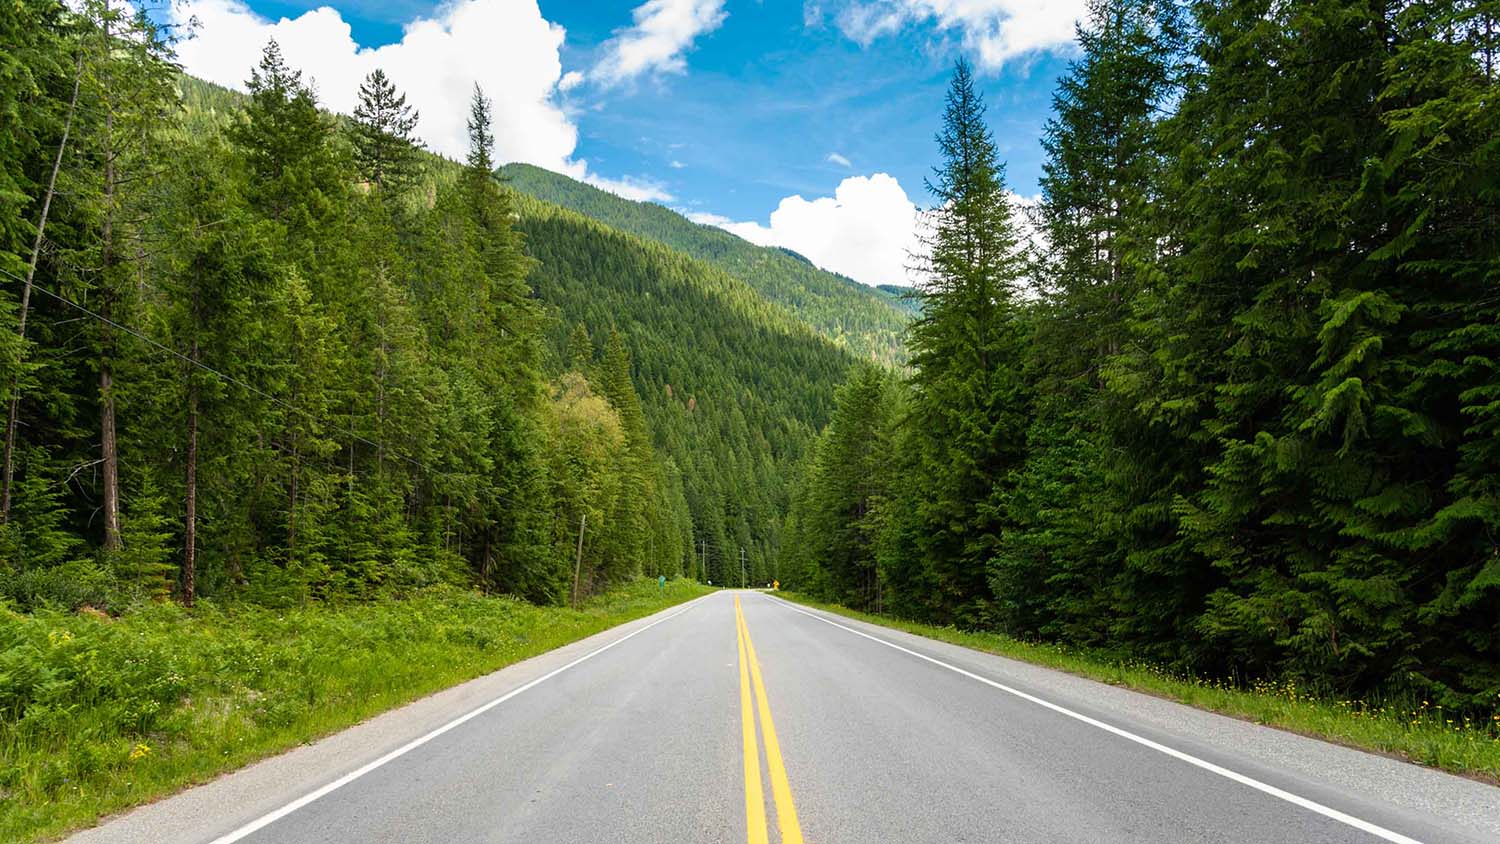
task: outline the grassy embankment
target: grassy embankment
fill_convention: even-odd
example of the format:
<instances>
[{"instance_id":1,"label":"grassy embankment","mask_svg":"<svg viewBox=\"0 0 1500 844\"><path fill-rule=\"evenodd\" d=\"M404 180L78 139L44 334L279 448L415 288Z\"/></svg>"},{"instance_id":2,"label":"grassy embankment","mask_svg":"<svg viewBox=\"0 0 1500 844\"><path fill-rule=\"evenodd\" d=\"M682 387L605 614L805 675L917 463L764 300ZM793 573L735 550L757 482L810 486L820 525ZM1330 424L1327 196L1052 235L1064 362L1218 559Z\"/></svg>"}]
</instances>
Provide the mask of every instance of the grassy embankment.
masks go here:
<instances>
[{"instance_id":1,"label":"grassy embankment","mask_svg":"<svg viewBox=\"0 0 1500 844\"><path fill-rule=\"evenodd\" d=\"M708 592L707 588L685 580L673 580L661 591L653 579L595 599L577 611L447 590L370 603L275 610L242 605L200 607L190 612L172 604L149 605L114 618L92 613L40 612L27 616L0 607L0 842L44 839L338 730L403 703Z\"/></svg>"},{"instance_id":2,"label":"grassy embankment","mask_svg":"<svg viewBox=\"0 0 1500 844\"><path fill-rule=\"evenodd\" d=\"M1072 673L1076 675L1174 700L1191 706L1360 749L1392 756L1500 785L1500 699L1495 712L1481 719L1455 717L1419 699L1401 698L1368 701L1328 699L1291 684L1260 682L1242 688L1223 681L1181 676L1145 662L1114 659L1048 644L1028 643L994 633L971 632L864 613L791 593L779 593L780 597L843 616L990 653Z\"/></svg>"}]
</instances>

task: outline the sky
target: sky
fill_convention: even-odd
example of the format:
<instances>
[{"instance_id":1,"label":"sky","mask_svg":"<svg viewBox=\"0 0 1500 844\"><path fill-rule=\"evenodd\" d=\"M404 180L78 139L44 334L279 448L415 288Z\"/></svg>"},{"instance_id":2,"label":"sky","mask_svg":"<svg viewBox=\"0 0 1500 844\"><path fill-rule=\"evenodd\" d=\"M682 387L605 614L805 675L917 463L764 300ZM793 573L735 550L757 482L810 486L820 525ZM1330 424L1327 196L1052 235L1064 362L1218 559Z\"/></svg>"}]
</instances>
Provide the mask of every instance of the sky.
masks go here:
<instances>
[{"instance_id":1,"label":"sky","mask_svg":"<svg viewBox=\"0 0 1500 844\"><path fill-rule=\"evenodd\" d=\"M1043 156L1040 143L1056 81L1075 56L1074 26L1084 0L656 0L609 2L558 0L177 0L167 13L192 33L177 45L179 63L195 75L241 90L267 39L276 37L288 62L315 83L321 104L337 112L352 113L360 79L380 66L421 114L417 133L428 148L457 159L465 154L467 102L476 82L494 102L498 160L534 163L633 199L655 201L764 245L781 245L866 284L904 284L920 210L932 204L923 182L938 159L935 140L952 63L962 55L973 63L1012 190L1023 200L1037 194Z\"/></svg>"}]
</instances>

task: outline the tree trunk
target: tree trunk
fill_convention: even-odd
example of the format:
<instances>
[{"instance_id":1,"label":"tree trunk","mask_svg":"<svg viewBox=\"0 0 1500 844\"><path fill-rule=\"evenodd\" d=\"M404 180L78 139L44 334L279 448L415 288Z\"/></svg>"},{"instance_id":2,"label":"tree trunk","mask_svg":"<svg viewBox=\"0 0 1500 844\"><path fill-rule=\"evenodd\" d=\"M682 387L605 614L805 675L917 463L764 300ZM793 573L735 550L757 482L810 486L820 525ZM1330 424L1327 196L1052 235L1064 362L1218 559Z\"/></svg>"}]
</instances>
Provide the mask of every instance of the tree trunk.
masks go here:
<instances>
[{"instance_id":1,"label":"tree trunk","mask_svg":"<svg viewBox=\"0 0 1500 844\"><path fill-rule=\"evenodd\" d=\"M101 397L101 445L103 465L103 494L104 528L103 547L105 551L118 551L121 545L118 463L118 452L116 434L116 416L109 359L106 355L100 362L99 382Z\"/></svg>"},{"instance_id":2,"label":"tree trunk","mask_svg":"<svg viewBox=\"0 0 1500 844\"><path fill-rule=\"evenodd\" d=\"M62 159L68 140L79 94L83 68L83 56L81 52L76 62L75 79L64 128L50 174L47 190L45 194L27 272L25 277L17 333L23 344L20 354L24 357L24 343L32 288L51 202L55 193L56 182ZM20 365L24 360L17 360L17 370L12 378L6 427L3 460L3 480L0 484L0 526L8 522L12 500L14 450L18 417Z\"/></svg>"},{"instance_id":3,"label":"tree trunk","mask_svg":"<svg viewBox=\"0 0 1500 844\"><path fill-rule=\"evenodd\" d=\"M296 511L298 496L298 486L300 470L300 457L297 443L295 439L292 448L292 465L290 478L288 502L288 563L290 563L296 552L297 536Z\"/></svg>"},{"instance_id":4,"label":"tree trunk","mask_svg":"<svg viewBox=\"0 0 1500 844\"><path fill-rule=\"evenodd\" d=\"M182 575L182 596L184 605L191 607L194 601L195 587L197 508L197 466L199 411L198 392L190 374L187 405L188 437L186 463L184 544ZM196 364L199 351L196 339L192 346L191 360Z\"/></svg>"},{"instance_id":5,"label":"tree trunk","mask_svg":"<svg viewBox=\"0 0 1500 844\"><path fill-rule=\"evenodd\" d=\"M100 324L100 355L99 366L100 418L104 523L103 548L106 552L119 550L121 544L119 509L119 483L115 404L111 376L113 341L111 327L107 321ZM115 151L113 145L113 114L106 104L103 139L104 174L103 179L103 212L101 220L101 276L102 281L101 314L106 320L110 319L113 299L112 276L116 261L114 218L116 189ZM108 6L106 2L105 37L109 37Z\"/></svg>"}]
</instances>

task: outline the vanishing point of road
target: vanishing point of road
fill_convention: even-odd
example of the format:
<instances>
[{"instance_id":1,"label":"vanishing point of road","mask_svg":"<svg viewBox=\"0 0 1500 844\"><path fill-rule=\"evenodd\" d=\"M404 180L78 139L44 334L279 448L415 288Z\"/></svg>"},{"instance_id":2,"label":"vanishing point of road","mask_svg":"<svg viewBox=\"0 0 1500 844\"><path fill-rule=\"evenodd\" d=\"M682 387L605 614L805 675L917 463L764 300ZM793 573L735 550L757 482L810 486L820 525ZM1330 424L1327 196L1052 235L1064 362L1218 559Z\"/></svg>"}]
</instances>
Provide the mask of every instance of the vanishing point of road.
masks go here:
<instances>
[{"instance_id":1,"label":"vanishing point of road","mask_svg":"<svg viewBox=\"0 0 1500 844\"><path fill-rule=\"evenodd\" d=\"M1500 842L1500 788L1297 736L1057 672L819 612L758 592L719 592L504 669L120 817L69 840L118 844L232 844L547 842L1199 842Z\"/></svg>"}]
</instances>

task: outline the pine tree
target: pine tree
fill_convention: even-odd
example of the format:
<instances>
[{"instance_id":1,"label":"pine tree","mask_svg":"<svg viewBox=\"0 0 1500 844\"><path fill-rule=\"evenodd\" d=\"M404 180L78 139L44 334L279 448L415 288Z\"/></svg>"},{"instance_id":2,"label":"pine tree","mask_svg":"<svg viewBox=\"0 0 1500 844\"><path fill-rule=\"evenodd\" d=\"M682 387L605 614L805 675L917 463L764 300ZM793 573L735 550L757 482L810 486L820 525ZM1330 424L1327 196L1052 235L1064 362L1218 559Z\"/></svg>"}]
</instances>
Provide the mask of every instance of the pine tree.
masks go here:
<instances>
[{"instance_id":1,"label":"pine tree","mask_svg":"<svg viewBox=\"0 0 1500 844\"><path fill-rule=\"evenodd\" d=\"M106 0L90 0L82 6L89 30L83 37L85 119L78 121L75 143L87 163L85 172L67 172L66 185L87 221L87 233L62 255L69 281L92 292L90 297L103 320L94 323L94 336L100 466L101 548L106 552L118 551L121 541L121 480L115 376L122 355L111 321L134 322L136 283L146 249L140 230L159 165L152 145L161 126L169 121L176 105L170 49L148 16Z\"/></svg>"},{"instance_id":2,"label":"pine tree","mask_svg":"<svg viewBox=\"0 0 1500 844\"><path fill-rule=\"evenodd\" d=\"M1108 639L1110 619L1116 612L1103 585L1123 567L1125 546L1118 532L1120 501L1108 484L1121 449L1109 446L1124 410L1106 388L1105 375L1124 345L1128 317L1156 242L1147 228L1161 160L1156 118L1171 95L1179 56L1177 5L1094 0L1076 35L1082 54L1059 82L1043 141L1047 155L1035 219L1042 238L1031 268L1040 296L1030 309L1034 333L1028 348L1027 376L1037 395L1028 441L1028 461L1006 510L1014 523L996 560L991 581L1000 602L1002 626L1020 636L1050 635L1099 645Z\"/></svg>"},{"instance_id":3,"label":"pine tree","mask_svg":"<svg viewBox=\"0 0 1500 844\"><path fill-rule=\"evenodd\" d=\"M404 94L400 94L381 69L377 68L369 74L360 85L359 102L355 107L353 133L355 163L363 179L379 191L398 191L411 183L417 172L416 150L421 146L412 135L419 118L418 112L408 105Z\"/></svg>"},{"instance_id":4,"label":"pine tree","mask_svg":"<svg viewBox=\"0 0 1500 844\"><path fill-rule=\"evenodd\" d=\"M884 529L890 494L889 455L893 445L889 439L893 425L890 376L872 364L855 365L838 393L834 413L808 461L790 520L795 519L800 529L788 532L788 541L796 543L790 554L798 571L818 570L823 574L819 582L797 586L851 606L879 610L881 586L877 563L877 542Z\"/></svg>"}]
</instances>

